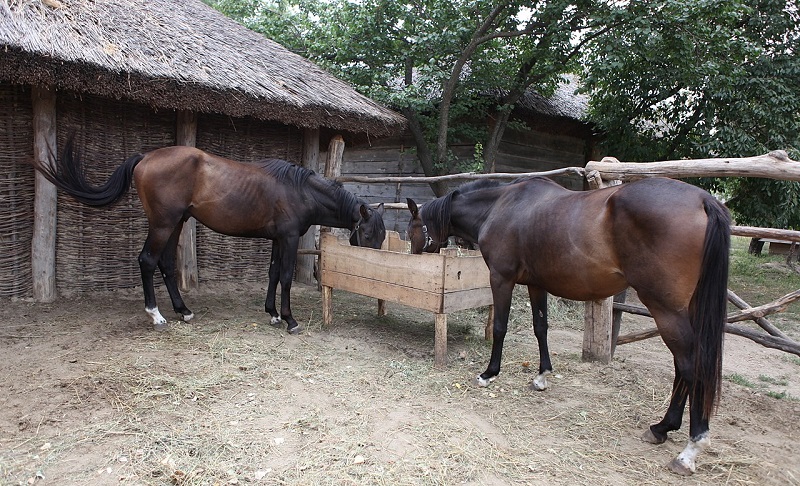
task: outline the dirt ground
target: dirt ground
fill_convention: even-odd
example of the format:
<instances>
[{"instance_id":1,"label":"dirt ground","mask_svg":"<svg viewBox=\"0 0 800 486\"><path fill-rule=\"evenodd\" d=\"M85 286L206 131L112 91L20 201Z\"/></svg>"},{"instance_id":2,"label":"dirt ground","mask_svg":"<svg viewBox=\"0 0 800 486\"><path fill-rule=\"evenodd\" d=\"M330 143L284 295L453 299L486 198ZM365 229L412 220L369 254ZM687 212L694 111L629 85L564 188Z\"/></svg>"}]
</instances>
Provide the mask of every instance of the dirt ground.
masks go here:
<instances>
[{"instance_id":1,"label":"dirt ground","mask_svg":"<svg viewBox=\"0 0 800 486\"><path fill-rule=\"evenodd\" d=\"M533 392L528 387L539 358L524 299L515 299L514 320L506 342L502 374L489 388L475 388L470 381L487 366L490 347L483 339L483 311L466 311L449 316L449 368L433 370L433 315L389 304L389 316L377 317L375 300L334 291L335 325L322 328L319 292L296 284L293 295L293 314L307 329L300 337L269 326L263 310L263 288L255 286L205 288L185 295L196 316L191 323L171 321L168 331L153 332L138 290L66 297L51 305L8 299L0 301L0 482L4 484L112 485L227 484L477 484L800 484L800 359L728 334L725 347L723 393L720 407L711 424L712 447L698 458L698 471L690 480L673 475L664 466L686 446L688 422L664 444L656 447L638 439L646 427L663 416L672 380L671 356L658 338L619 347L611 365L581 362L582 324L574 312L559 320L552 312L550 340L555 369L548 391ZM647 325L647 320L625 317L623 333ZM163 315L171 319L165 294L159 294Z\"/></svg>"}]
</instances>

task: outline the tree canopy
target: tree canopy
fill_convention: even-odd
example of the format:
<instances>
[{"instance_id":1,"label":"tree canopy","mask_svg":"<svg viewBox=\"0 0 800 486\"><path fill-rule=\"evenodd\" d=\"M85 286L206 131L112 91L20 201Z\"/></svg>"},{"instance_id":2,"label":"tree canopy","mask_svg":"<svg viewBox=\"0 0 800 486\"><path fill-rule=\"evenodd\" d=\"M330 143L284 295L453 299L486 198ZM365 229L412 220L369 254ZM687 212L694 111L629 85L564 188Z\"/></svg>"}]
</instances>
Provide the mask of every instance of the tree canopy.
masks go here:
<instances>
[{"instance_id":1,"label":"tree canopy","mask_svg":"<svg viewBox=\"0 0 800 486\"><path fill-rule=\"evenodd\" d=\"M428 175L479 169L491 170L497 145L509 122L510 110L528 88L548 96L564 74L578 74L590 99L590 118L602 133L603 153L631 161L754 155L785 148L794 159L800 152L800 83L798 0L545 0L532 2L469 0L206 0L221 11L329 69L367 95L397 109L408 117L422 167ZM723 195L740 223L800 228L800 191L797 184L780 181L724 179L698 182ZM479 142L471 166L458 165L447 149L448 143L459 139ZM490 126L469 121L491 119Z\"/></svg>"}]
</instances>

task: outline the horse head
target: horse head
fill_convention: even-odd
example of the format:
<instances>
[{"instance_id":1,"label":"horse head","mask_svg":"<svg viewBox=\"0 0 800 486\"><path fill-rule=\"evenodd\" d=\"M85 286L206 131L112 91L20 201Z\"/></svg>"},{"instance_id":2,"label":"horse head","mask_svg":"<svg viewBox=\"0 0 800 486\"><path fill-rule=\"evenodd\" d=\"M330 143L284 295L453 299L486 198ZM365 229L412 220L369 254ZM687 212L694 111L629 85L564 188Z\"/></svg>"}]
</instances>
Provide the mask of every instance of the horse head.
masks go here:
<instances>
[{"instance_id":1,"label":"horse head","mask_svg":"<svg viewBox=\"0 0 800 486\"><path fill-rule=\"evenodd\" d=\"M367 204L361 204L359 208L360 217L351 233L350 240L350 245L376 249L380 248L385 238L386 234L385 225L383 220L384 208L383 202L375 209L370 208Z\"/></svg>"},{"instance_id":2,"label":"horse head","mask_svg":"<svg viewBox=\"0 0 800 486\"><path fill-rule=\"evenodd\" d=\"M429 233L428 227L424 221L417 205L411 198L407 198L407 203L411 216L407 228L407 236L411 243L411 254L420 254L424 252L433 253L438 252L441 247L446 246L446 237L444 240L444 245L440 243L440 238L433 239Z\"/></svg>"}]
</instances>

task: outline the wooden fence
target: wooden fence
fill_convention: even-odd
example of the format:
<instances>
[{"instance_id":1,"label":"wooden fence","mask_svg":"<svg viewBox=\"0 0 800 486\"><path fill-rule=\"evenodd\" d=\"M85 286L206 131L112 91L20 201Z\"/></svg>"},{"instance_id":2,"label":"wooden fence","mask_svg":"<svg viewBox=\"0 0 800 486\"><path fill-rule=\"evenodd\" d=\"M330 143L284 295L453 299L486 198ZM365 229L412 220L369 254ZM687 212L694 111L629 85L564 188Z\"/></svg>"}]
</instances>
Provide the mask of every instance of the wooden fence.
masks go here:
<instances>
[{"instance_id":1,"label":"wooden fence","mask_svg":"<svg viewBox=\"0 0 800 486\"><path fill-rule=\"evenodd\" d=\"M585 168L570 167L553 171L529 173L499 173L485 174L467 173L433 177L336 177L342 182L381 183L428 183L434 180L462 181L486 178L508 180L531 175L548 176L576 173L585 177L589 190L644 178L660 176L679 179L693 177L753 177L800 181L800 163L790 159L785 151L774 151L767 154L753 157L701 159L640 163L625 163L609 157L588 163ZM583 359L608 363L612 358L616 346L656 336L659 332L655 329L619 336L621 317L624 312L650 316L646 308L625 303L623 294L603 300L585 303L585 327L583 345ZM728 289L728 300L740 310L728 316L725 331L748 338L760 344L800 356L800 345L770 323L766 316L785 310L789 304L800 298L800 288L767 304L752 307L732 291ZM755 238L770 238L800 243L800 231L736 226L731 226L731 234ZM733 324L747 320L755 322L764 332ZM390 208L403 209L405 204L392 204Z\"/></svg>"}]
</instances>

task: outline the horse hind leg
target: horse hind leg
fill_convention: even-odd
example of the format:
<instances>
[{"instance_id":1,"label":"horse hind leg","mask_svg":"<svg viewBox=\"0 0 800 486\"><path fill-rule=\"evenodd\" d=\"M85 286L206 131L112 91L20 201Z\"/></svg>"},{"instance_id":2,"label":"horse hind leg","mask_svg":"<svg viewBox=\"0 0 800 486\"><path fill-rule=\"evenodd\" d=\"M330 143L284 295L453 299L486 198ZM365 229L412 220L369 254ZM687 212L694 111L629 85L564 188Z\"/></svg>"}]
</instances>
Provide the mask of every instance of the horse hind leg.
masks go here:
<instances>
[{"instance_id":1,"label":"horse hind leg","mask_svg":"<svg viewBox=\"0 0 800 486\"><path fill-rule=\"evenodd\" d=\"M663 340L673 354L674 360L675 375L670 403L662 420L649 428L642 437L647 442L658 444L666 441L668 432L681 428L683 415L688 398L690 417L690 438L684 450L669 463L668 467L672 472L682 475L690 475L695 473L697 456L710 445L709 428L709 418L703 414L703 400L704 384L698 381L695 376L693 342L694 338L689 318L677 312L667 312L647 303L646 299L642 298L643 303L649 308L655 319Z\"/></svg>"},{"instance_id":2,"label":"horse hind leg","mask_svg":"<svg viewBox=\"0 0 800 486\"><path fill-rule=\"evenodd\" d=\"M154 273L159 261L161 250L163 244L155 231L151 231L148 235L142 250L139 255L138 262L140 267L145 304L145 312L152 318L155 329L163 329L166 325L166 320L161 314L158 308L154 288Z\"/></svg>"},{"instance_id":3,"label":"horse hind leg","mask_svg":"<svg viewBox=\"0 0 800 486\"><path fill-rule=\"evenodd\" d=\"M167 289L175 312L180 315L182 320L186 322L190 321L195 315L188 309L183 300L178 287L176 273L176 256L178 243L183 225L182 221L175 229L163 250L158 262L158 266L160 270Z\"/></svg>"}]
</instances>

